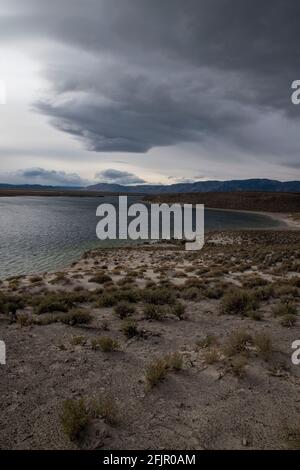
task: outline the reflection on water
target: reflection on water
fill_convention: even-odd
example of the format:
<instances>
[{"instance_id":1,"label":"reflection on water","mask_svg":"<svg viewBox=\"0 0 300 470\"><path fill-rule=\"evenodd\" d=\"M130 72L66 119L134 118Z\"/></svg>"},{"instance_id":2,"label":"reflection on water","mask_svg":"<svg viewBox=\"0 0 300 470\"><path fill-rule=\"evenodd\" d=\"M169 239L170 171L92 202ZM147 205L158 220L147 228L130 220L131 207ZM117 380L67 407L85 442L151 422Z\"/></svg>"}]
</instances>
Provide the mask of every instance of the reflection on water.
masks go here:
<instances>
[{"instance_id":1,"label":"reflection on water","mask_svg":"<svg viewBox=\"0 0 300 470\"><path fill-rule=\"evenodd\" d=\"M25 273L53 270L66 265L77 259L85 251L96 246L118 246L129 243L125 241L111 240L102 241L97 239L95 230L98 219L96 217L96 209L99 204L105 202L117 203L117 197L103 198L89 197L85 198L73 197L14 197L10 198L0 198L0 278ZM234 229L261 228L275 228L279 226L278 222L266 216L246 213L213 210L205 210L205 231ZM137 197L129 197L128 202L137 202Z\"/></svg>"}]
</instances>

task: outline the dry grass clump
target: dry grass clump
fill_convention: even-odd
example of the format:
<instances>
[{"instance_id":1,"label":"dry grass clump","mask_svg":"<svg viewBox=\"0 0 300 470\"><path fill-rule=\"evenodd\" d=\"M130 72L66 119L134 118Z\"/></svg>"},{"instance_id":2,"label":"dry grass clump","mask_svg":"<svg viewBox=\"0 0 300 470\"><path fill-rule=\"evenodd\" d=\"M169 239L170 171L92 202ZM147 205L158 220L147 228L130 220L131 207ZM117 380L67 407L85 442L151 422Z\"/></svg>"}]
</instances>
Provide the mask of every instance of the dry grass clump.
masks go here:
<instances>
[{"instance_id":1,"label":"dry grass clump","mask_svg":"<svg viewBox=\"0 0 300 470\"><path fill-rule=\"evenodd\" d=\"M165 319L166 317L166 311L161 305L151 304L146 304L144 307L143 313L144 313L146 319L151 320L161 321Z\"/></svg>"},{"instance_id":2,"label":"dry grass clump","mask_svg":"<svg viewBox=\"0 0 300 470\"><path fill-rule=\"evenodd\" d=\"M244 330L236 330L228 337L223 347L223 351L225 355L226 356L230 357L239 354L247 352L247 349L248 345L252 343L252 336Z\"/></svg>"},{"instance_id":3,"label":"dry grass clump","mask_svg":"<svg viewBox=\"0 0 300 470\"><path fill-rule=\"evenodd\" d=\"M112 278L108 275L102 271L100 271L93 275L89 280L89 282L100 284L104 284L112 281Z\"/></svg>"},{"instance_id":4,"label":"dry grass clump","mask_svg":"<svg viewBox=\"0 0 300 470\"><path fill-rule=\"evenodd\" d=\"M287 314L281 317L280 324L284 327L292 327L296 324L297 320L297 319L296 315L292 314Z\"/></svg>"},{"instance_id":5,"label":"dry grass clump","mask_svg":"<svg viewBox=\"0 0 300 470\"><path fill-rule=\"evenodd\" d=\"M107 424L116 425L119 421L119 408L115 399L107 395L103 395L98 398L94 398L87 404L84 399L68 399L63 402L62 407L62 411L60 417L60 421L64 432L71 441L79 440L84 431L93 419L102 418Z\"/></svg>"},{"instance_id":6,"label":"dry grass clump","mask_svg":"<svg viewBox=\"0 0 300 470\"><path fill-rule=\"evenodd\" d=\"M119 345L117 341L112 338L108 336L103 336L99 338L94 338L91 343L91 346L93 350L99 350L99 349L103 352L112 352L118 349Z\"/></svg>"},{"instance_id":7,"label":"dry grass clump","mask_svg":"<svg viewBox=\"0 0 300 470\"><path fill-rule=\"evenodd\" d=\"M221 310L223 314L240 315L245 316L249 316L250 312L257 309L258 305L258 301L254 293L250 291L241 289L234 288L226 292L222 299L221 304Z\"/></svg>"},{"instance_id":8,"label":"dry grass clump","mask_svg":"<svg viewBox=\"0 0 300 470\"><path fill-rule=\"evenodd\" d=\"M40 317L33 319L33 323L39 325L46 325L60 322L71 326L83 324L89 324L92 320L92 315L84 310L79 309L75 309L65 313L56 314L52 315L46 314Z\"/></svg>"},{"instance_id":9,"label":"dry grass clump","mask_svg":"<svg viewBox=\"0 0 300 470\"><path fill-rule=\"evenodd\" d=\"M41 283L43 280L43 278L42 277L38 275L35 275L29 278L29 282L33 284Z\"/></svg>"},{"instance_id":10,"label":"dry grass clump","mask_svg":"<svg viewBox=\"0 0 300 470\"><path fill-rule=\"evenodd\" d=\"M164 379L169 371L177 371L181 370L183 365L183 361L182 356L178 353L173 353L157 359L153 360L147 367L145 373L146 389L151 389Z\"/></svg>"},{"instance_id":11,"label":"dry grass clump","mask_svg":"<svg viewBox=\"0 0 300 470\"><path fill-rule=\"evenodd\" d=\"M281 301L281 302L273 307L273 313L275 317L280 316L293 315L297 315L297 307L294 303L287 301Z\"/></svg>"},{"instance_id":12,"label":"dry grass clump","mask_svg":"<svg viewBox=\"0 0 300 470\"><path fill-rule=\"evenodd\" d=\"M218 344L218 340L216 336L212 334L207 334L204 338L198 341L197 340L196 346L201 349L205 349L209 347L214 346Z\"/></svg>"},{"instance_id":13,"label":"dry grass clump","mask_svg":"<svg viewBox=\"0 0 300 470\"><path fill-rule=\"evenodd\" d=\"M204 355L204 359L207 364L213 364L220 361L221 357L220 351L217 348L213 347L206 350L205 349Z\"/></svg>"},{"instance_id":14,"label":"dry grass clump","mask_svg":"<svg viewBox=\"0 0 300 470\"><path fill-rule=\"evenodd\" d=\"M93 418L102 418L107 424L114 425L118 424L119 420L119 408L116 400L108 395L102 395L96 399L94 398L91 403L90 408L90 413Z\"/></svg>"},{"instance_id":15,"label":"dry grass clump","mask_svg":"<svg viewBox=\"0 0 300 470\"><path fill-rule=\"evenodd\" d=\"M245 369L248 363L247 358L243 355L238 355L231 358L230 359L227 363L226 372L228 372L239 378L243 377L245 374Z\"/></svg>"},{"instance_id":16,"label":"dry grass clump","mask_svg":"<svg viewBox=\"0 0 300 470\"><path fill-rule=\"evenodd\" d=\"M170 314L174 315L175 316L180 320L182 320L185 318L185 314L186 308L181 302L177 301L175 304L169 307Z\"/></svg>"},{"instance_id":17,"label":"dry grass clump","mask_svg":"<svg viewBox=\"0 0 300 470\"><path fill-rule=\"evenodd\" d=\"M57 293L53 292L36 298L32 300L35 305L35 313L38 314L56 312L68 312L69 309L73 307L76 303L80 303L82 299L82 293L71 293L73 292L65 293L57 292Z\"/></svg>"},{"instance_id":18,"label":"dry grass clump","mask_svg":"<svg viewBox=\"0 0 300 470\"><path fill-rule=\"evenodd\" d=\"M157 287L159 288L145 288L142 292L142 298L145 303L150 304L158 305L173 304L176 302L176 297L174 293L171 289L165 288L161 288Z\"/></svg>"},{"instance_id":19,"label":"dry grass clump","mask_svg":"<svg viewBox=\"0 0 300 470\"><path fill-rule=\"evenodd\" d=\"M120 301L114 308L115 313L119 316L120 319L123 319L129 316L135 312L135 306L132 304L126 301Z\"/></svg>"},{"instance_id":20,"label":"dry grass clump","mask_svg":"<svg viewBox=\"0 0 300 470\"><path fill-rule=\"evenodd\" d=\"M243 287L247 289L248 288L250 289L258 287L266 286L268 283L269 282L265 279L257 275L253 275L251 276L245 277L242 282L243 283Z\"/></svg>"},{"instance_id":21,"label":"dry grass clump","mask_svg":"<svg viewBox=\"0 0 300 470\"><path fill-rule=\"evenodd\" d=\"M70 344L74 346L81 345L82 345L82 346L86 344L86 338L85 340L84 336L75 336L70 340Z\"/></svg>"},{"instance_id":22,"label":"dry grass clump","mask_svg":"<svg viewBox=\"0 0 300 470\"><path fill-rule=\"evenodd\" d=\"M272 340L270 336L268 334L264 333L257 333L254 337L253 342L258 352L264 359L268 359L273 349L272 344Z\"/></svg>"},{"instance_id":23,"label":"dry grass clump","mask_svg":"<svg viewBox=\"0 0 300 470\"><path fill-rule=\"evenodd\" d=\"M220 299L224 294L224 289L220 286L213 286L209 287L208 287L205 292L205 296L210 299Z\"/></svg>"},{"instance_id":24,"label":"dry grass clump","mask_svg":"<svg viewBox=\"0 0 300 470\"><path fill-rule=\"evenodd\" d=\"M190 287L185 287L181 289L180 294L181 297L186 300L195 301L201 301L199 300L203 299L203 292L199 287L193 286L188 286Z\"/></svg>"},{"instance_id":25,"label":"dry grass clump","mask_svg":"<svg viewBox=\"0 0 300 470\"><path fill-rule=\"evenodd\" d=\"M300 450L300 428L296 428L292 429L289 429L287 432L286 443L288 448L292 450Z\"/></svg>"},{"instance_id":26,"label":"dry grass clump","mask_svg":"<svg viewBox=\"0 0 300 470\"><path fill-rule=\"evenodd\" d=\"M77 400L72 399L68 399L63 402L62 413L60 418L62 426L64 433L68 436L71 441L77 440L82 432L88 425L91 419L89 413L89 412L83 399Z\"/></svg>"},{"instance_id":27,"label":"dry grass clump","mask_svg":"<svg viewBox=\"0 0 300 470\"><path fill-rule=\"evenodd\" d=\"M130 339L134 337L140 336L140 333L137 327L137 322L131 319L124 321L121 327L121 330L128 339Z\"/></svg>"},{"instance_id":28,"label":"dry grass clump","mask_svg":"<svg viewBox=\"0 0 300 470\"><path fill-rule=\"evenodd\" d=\"M115 291L111 291L113 292L104 292L96 304L99 307L112 307L117 304L119 300L117 296Z\"/></svg>"},{"instance_id":29,"label":"dry grass clump","mask_svg":"<svg viewBox=\"0 0 300 470\"><path fill-rule=\"evenodd\" d=\"M22 297L15 294L8 294L1 292L0 293L0 314L6 314L10 312L11 311L15 311L19 309L24 307L25 302L23 298Z\"/></svg>"}]
</instances>

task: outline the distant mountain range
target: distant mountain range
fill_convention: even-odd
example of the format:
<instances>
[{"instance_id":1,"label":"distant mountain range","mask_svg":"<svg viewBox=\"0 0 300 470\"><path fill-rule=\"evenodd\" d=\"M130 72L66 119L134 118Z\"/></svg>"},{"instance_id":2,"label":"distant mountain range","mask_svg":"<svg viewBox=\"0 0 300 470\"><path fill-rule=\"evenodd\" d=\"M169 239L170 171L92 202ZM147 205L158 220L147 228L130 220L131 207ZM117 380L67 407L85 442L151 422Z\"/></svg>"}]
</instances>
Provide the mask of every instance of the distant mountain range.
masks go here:
<instances>
[{"instance_id":1,"label":"distant mountain range","mask_svg":"<svg viewBox=\"0 0 300 470\"><path fill-rule=\"evenodd\" d=\"M268 192L300 192L300 181L296 181L282 182L274 180L264 179L250 179L246 180L217 181L200 181L192 183L180 183L168 185L143 185L127 186L115 184L101 183L87 187L86 189L89 190L119 193L145 193L152 194L175 193L213 192L253 191Z\"/></svg>"},{"instance_id":2,"label":"distant mountain range","mask_svg":"<svg viewBox=\"0 0 300 470\"><path fill-rule=\"evenodd\" d=\"M289 192L300 193L300 181L295 181L281 182L276 180L262 179L246 179L248 180L214 181L200 181L192 183L180 183L168 185L137 185L131 186L106 183L101 183L89 186L85 188L76 187L54 186L32 185L27 184L23 185L0 184L0 189L5 190L23 189L26 190L71 190L94 191L109 193L131 193L148 194L187 193L210 192L231 192L240 191L279 192Z\"/></svg>"}]
</instances>

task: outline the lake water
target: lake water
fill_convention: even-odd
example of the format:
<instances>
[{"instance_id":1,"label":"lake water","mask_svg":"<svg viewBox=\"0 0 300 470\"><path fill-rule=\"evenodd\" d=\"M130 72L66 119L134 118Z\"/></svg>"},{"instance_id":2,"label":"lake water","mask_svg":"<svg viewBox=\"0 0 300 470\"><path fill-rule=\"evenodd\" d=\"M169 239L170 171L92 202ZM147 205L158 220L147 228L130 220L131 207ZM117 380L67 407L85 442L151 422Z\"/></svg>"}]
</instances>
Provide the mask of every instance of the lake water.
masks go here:
<instances>
[{"instance_id":1,"label":"lake water","mask_svg":"<svg viewBox=\"0 0 300 470\"><path fill-rule=\"evenodd\" d=\"M117 203L117 197L104 198L86 197L0 197L0 278L22 274L54 270L67 265L79 258L83 252L91 248L99 246L119 246L129 242L125 241L101 241L97 239L95 230L98 220L96 216L96 209L99 204L105 202ZM273 219L263 215L247 213L212 210L205 210L205 231L236 229L275 228L280 227L280 223ZM129 197L128 202L137 202L137 197Z\"/></svg>"}]
</instances>

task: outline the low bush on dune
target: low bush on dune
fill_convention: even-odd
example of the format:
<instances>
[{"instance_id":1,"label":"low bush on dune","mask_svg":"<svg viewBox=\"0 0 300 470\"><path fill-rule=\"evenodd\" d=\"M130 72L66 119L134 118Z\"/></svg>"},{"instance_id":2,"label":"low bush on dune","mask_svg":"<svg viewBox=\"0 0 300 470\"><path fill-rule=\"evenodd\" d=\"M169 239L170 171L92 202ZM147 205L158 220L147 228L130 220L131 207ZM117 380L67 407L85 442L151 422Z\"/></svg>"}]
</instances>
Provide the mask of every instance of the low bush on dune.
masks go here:
<instances>
[{"instance_id":1,"label":"low bush on dune","mask_svg":"<svg viewBox=\"0 0 300 470\"><path fill-rule=\"evenodd\" d=\"M24 308L25 304L24 299L20 296L13 294L8 294L0 292L0 314L6 314L13 310L16 311L16 310Z\"/></svg>"},{"instance_id":2,"label":"low bush on dune","mask_svg":"<svg viewBox=\"0 0 300 470\"><path fill-rule=\"evenodd\" d=\"M99 272L95 274L89 279L89 282L100 284L104 284L112 281L112 279L110 276L103 272Z\"/></svg>"}]
</instances>

